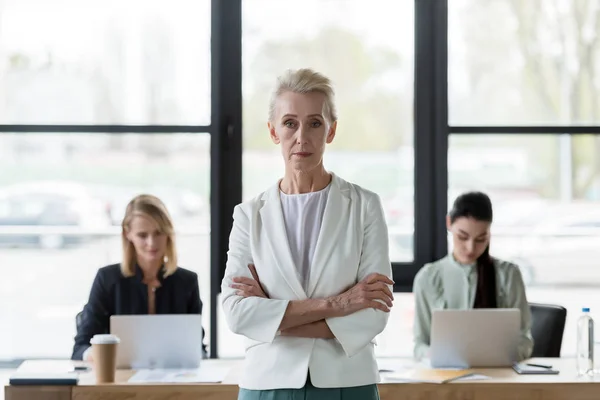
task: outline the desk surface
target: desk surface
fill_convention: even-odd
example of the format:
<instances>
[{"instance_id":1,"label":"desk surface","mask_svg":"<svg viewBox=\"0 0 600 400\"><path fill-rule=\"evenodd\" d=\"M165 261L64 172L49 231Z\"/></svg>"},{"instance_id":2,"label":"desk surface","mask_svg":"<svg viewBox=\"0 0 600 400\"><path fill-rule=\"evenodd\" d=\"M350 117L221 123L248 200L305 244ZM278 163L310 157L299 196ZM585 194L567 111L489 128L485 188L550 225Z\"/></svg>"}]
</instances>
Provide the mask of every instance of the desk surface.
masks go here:
<instances>
[{"instance_id":1,"label":"desk surface","mask_svg":"<svg viewBox=\"0 0 600 400\"><path fill-rule=\"evenodd\" d=\"M477 373L490 377L492 379L477 381L454 382L449 384L393 383L380 383L379 387L381 399L418 399L422 400L467 398L474 400L546 399L551 400L567 399L572 400L597 400L600 396L600 376L590 377L577 377L574 359L535 359L540 363L550 364L561 371L559 375L518 375L511 369L475 369ZM206 365L230 366L231 370L223 382L218 384L200 384L196 383L176 384L169 383L151 384L131 384L127 382L134 372L129 370L118 370L116 384L100 385L95 384L93 373L80 373L80 385L73 387L16 387L6 386L5 391L5 400L101 400L116 399L191 400L203 399L210 400L236 400L238 391L237 382L241 367L241 360L205 360ZM76 362L66 361L27 361L19 368L19 372L64 372L72 369ZM380 359L380 368L393 369L395 365L399 369L410 367L406 359Z\"/></svg>"}]
</instances>

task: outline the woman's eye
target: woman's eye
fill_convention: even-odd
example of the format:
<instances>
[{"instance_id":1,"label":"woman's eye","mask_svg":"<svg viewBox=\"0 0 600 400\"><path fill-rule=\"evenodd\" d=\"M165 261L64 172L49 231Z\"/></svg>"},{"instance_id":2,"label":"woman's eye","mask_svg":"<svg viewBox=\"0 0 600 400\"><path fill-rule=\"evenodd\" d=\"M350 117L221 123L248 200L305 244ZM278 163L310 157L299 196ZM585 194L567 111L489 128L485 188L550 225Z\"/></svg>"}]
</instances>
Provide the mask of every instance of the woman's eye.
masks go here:
<instances>
[{"instance_id":1,"label":"woman's eye","mask_svg":"<svg viewBox=\"0 0 600 400\"><path fill-rule=\"evenodd\" d=\"M462 241L466 241L469 239L466 237L460 237L459 235L458 239Z\"/></svg>"},{"instance_id":2,"label":"woman's eye","mask_svg":"<svg viewBox=\"0 0 600 400\"><path fill-rule=\"evenodd\" d=\"M315 128L317 128L321 126L322 125L320 121L316 121L312 123L312 127Z\"/></svg>"},{"instance_id":3,"label":"woman's eye","mask_svg":"<svg viewBox=\"0 0 600 400\"><path fill-rule=\"evenodd\" d=\"M283 123L285 124L284 125L289 128L293 128L295 125L293 121L287 121Z\"/></svg>"}]
</instances>

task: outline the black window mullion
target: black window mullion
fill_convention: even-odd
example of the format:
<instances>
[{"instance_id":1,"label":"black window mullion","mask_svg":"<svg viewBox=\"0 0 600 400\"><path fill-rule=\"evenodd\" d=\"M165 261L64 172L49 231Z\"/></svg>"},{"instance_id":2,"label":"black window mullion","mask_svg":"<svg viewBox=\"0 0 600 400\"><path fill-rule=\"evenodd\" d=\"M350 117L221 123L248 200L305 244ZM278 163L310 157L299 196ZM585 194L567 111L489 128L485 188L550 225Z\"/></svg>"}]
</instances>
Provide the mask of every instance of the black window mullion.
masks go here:
<instances>
[{"instance_id":1,"label":"black window mullion","mask_svg":"<svg viewBox=\"0 0 600 400\"><path fill-rule=\"evenodd\" d=\"M211 247L210 338L210 358L218 358L218 335L217 322L218 308L217 297L220 291L220 286L224 273L227 255L229 234L231 229L233 208L241 202L242 194L242 69L242 29L241 0L212 0L211 7L211 104L213 133L211 137Z\"/></svg>"},{"instance_id":2,"label":"black window mullion","mask_svg":"<svg viewBox=\"0 0 600 400\"><path fill-rule=\"evenodd\" d=\"M414 191L415 210L414 265L403 274L412 278L423 264L442 257L447 253L447 240L445 226L445 217L447 210L447 161L448 139L447 52L447 0L415 0L415 84L414 112L415 130L414 134L415 160Z\"/></svg>"}]
</instances>

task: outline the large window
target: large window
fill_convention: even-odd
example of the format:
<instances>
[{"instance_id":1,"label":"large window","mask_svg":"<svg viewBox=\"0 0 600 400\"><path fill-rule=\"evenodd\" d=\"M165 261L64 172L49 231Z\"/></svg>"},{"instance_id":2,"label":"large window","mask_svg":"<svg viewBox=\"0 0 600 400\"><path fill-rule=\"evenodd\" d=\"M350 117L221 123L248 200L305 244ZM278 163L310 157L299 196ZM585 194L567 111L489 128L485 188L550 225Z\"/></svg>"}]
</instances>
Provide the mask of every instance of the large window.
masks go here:
<instances>
[{"instance_id":1,"label":"large window","mask_svg":"<svg viewBox=\"0 0 600 400\"><path fill-rule=\"evenodd\" d=\"M52 0L2 0L0 4L0 124L160 124L205 125L210 123L210 92L210 0L177 0L171 3L163 0Z\"/></svg>"},{"instance_id":2,"label":"large window","mask_svg":"<svg viewBox=\"0 0 600 400\"><path fill-rule=\"evenodd\" d=\"M584 0L536 0L530 1L508 0L449 0L449 105L451 125L529 125L600 124L600 101L598 97L600 66L600 40L598 24L600 17L600 2Z\"/></svg>"},{"instance_id":3,"label":"large window","mask_svg":"<svg viewBox=\"0 0 600 400\"><path fill-rule=\"evenodd\" d=\"M498 257L517 262L528 287L529 301L564 305L569 310L563 345L563 355L569 355L575 352L576 321L582 307L591 306L599 300L600 275L595 265L600 241L600 120L600 104L597 93L600 89L600 2L577 0L526 1L494 0L483 2L475 0L449 1L448 60L450 133L448 163L450 202L459 192L476 189L488 192L494 201L495 217L491 250Z\"/></svg>"},{"instance_id":4,"label":"large window","mask_svg":"<svg viewBox=\"0 0 600 400\"><path fill-rule=\"evenodd\" d=\"M220 119L225 110L213 96L210 81L216 77L211 70L211 0L146 1L0 0L0 198L0 260L4 277L0 282L0 366L26 358L46 357L69 358L75 333L75 317L87 301L97 268L121 261L120 225L128 201L137 194L150 192L164 201L174 219L180 266L197 272L204 306L203 322L210 345L211 319L211 182L220 172L212 173L213 136L221 126L210 121ZM227 191L215 195L218 204L224 203L219 196L227 197ZM214 104L220 105L218 113L211 116ZM225 77L219 72L217 83Z\"/></svg>"},{"instance_id":5,"label":"large window","mask_svg":"<svg viewBox=\"0 0 600 400\"><path fill-rule=\"evenodd\" d=\"M243 78L244 124L243 193L245 199L251 198L275 183L283 174L283 161L279 148L271 142L266 127L269 96L277 77L287 69L309 67L321 72L332 78L336 92L337 107L340 120L336 138L326 151L325 166L343 178L374 191L381 195L390 228L390 245L392 261L413 261L412 237L414 228L413 219L413 113L414 19L413 4L409 2L346 0L318 0L286 2L275 2L268 0L244 0L243 4Z\"/></svg>"},{"instance_id":6,"label":"large window","mask_svg":"<svg viewBox=\"0 0 600 400\"><path fill-rule=\"evenodd\" d=\"M0 360L40 357L68 358L72 350L76 315L87 301L92 282L98 268L121 261L121 223L127 203L137 193L151 193L162 199L172 215L176 228L180 265L199 273L201 297L209 311L210 254L209 239L210 208L209 203L210 135L192 134L155 134L151 136L136 134L109 135L105 134L0 134L0 262L11 279L3 279L0 285L0 341L6 345L0 346ZM209 313L205 313L203 323L209 328Z\"/></svg>"}]
</instances>

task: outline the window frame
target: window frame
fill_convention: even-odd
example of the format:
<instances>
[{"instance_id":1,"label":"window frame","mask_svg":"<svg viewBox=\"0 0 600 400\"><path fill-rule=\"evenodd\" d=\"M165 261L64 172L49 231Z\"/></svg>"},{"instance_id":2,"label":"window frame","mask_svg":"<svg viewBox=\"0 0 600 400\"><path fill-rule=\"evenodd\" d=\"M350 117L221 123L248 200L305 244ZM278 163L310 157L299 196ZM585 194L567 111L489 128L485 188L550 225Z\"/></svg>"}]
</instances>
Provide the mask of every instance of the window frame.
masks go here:
<instances>
[{"instance_id":1,"label":"window frame","mask_svg":"<svg viewBox=\"0 0 600 400\"><path fill-rule=\"evenodd\" d=\"M480 125L450 124L449 117L447 114L445 123L447 124L446 143L448 143L450 135L474 136L479 135L536 135L541 136L556 135L572 137L578 135L600 135L600 126L598 123L589 125L575 124L556 125L552 124L508 125ZM445 13L444 17L445 21L444 28L444 32L439 32L436 38L437 41L444 42L447 54L448 43L449 39L448 34L448 0L441 0L440 8L444 2ZM440 173L446 175L446 185L449 173L447 162L444 168ZM448 82L446 78L446 95L444 99L445 103L448 104ZM443 197L444 210L447 210L447 196ZM446 75L448 68L447 58L445 63ZM441 200L438 212L441 212Z\"/></svg>"},{"instance_id":2,"label":"window frame","mask_svg":"<svg viewBox=\"0 0 600 400\"><path fill-rule=\"evenodd\" d=\"M487 126L449 125L448 104L448 0L414 0L415 21L414 64L414 226L414 257L412 262L392 262L395 292L411 292L415 275L423 265L447 255L447 234L445 223L448 187L448 149L449 135L506 134L600 134L600 126ZM210 298L210 322L210 358L218 358L218 297L226 263L229 235L232 225L233 208L242 201L242 0L211 0L211 123L207 125L40 125L22 124L0 125L0 133L109 133L117 135L127 133L199 133L211 135L211 185L210 194L211 216L211 231L210 294L203 293L203 298ZM17 365L21 360L15 360L12 365Z\"/></svg>"}]
</instances>

